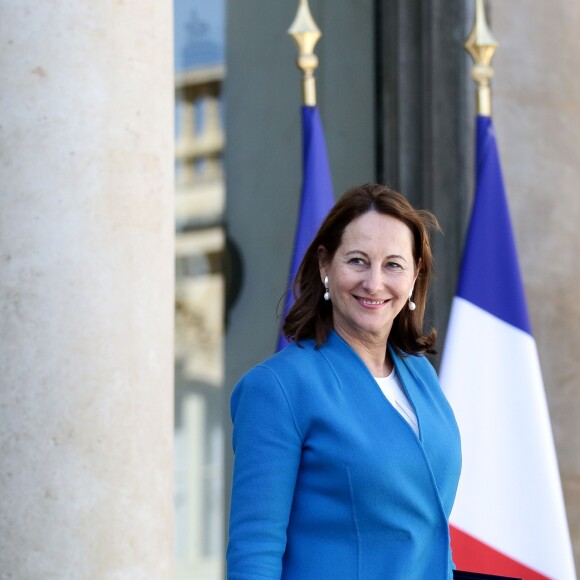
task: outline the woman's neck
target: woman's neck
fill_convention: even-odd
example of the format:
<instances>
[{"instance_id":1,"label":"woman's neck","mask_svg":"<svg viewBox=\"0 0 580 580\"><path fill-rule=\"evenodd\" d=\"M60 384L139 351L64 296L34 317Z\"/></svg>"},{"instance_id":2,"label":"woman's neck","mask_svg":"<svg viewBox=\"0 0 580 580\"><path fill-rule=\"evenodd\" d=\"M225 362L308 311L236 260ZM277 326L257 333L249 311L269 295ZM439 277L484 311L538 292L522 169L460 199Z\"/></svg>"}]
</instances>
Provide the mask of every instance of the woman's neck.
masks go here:
<instances>
[{"instance_id":1,"label":"woman's neck","mask_svg":"<svg viewBox=\"0 0 580 580\"><path fill-rule=\"evenodd\" d=\"M370 372L375 377L381 377L388 376L394 367L387 349L387 343L388 335L379 337L372 335L356 335L343 331L345 329L335 328L335 330L353 349L366 365Z\"/></svg>"}]
</instances>

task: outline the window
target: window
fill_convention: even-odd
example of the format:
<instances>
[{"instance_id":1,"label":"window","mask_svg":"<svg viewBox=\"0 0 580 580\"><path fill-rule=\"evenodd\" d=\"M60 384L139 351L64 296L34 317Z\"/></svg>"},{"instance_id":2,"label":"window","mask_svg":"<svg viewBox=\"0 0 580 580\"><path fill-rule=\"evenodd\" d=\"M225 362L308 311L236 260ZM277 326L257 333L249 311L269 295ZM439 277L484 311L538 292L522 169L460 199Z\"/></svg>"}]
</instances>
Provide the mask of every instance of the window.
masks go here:
<instances>
[{"instance_id":1,"label":"window","mask_svg":"<svg viewBox=\"0 0 580 580\"><path fill-rule=\"evenodd\" d=\"M223 273L225 187L222 164L224 143L221 94L224 77L224 0L174 0L175 28L176 160L176 249L175 440L175 552L177 580L219 580L223 573L224 532L223 493L223 367L224 278Z\"/></svg>"}]
</instances>

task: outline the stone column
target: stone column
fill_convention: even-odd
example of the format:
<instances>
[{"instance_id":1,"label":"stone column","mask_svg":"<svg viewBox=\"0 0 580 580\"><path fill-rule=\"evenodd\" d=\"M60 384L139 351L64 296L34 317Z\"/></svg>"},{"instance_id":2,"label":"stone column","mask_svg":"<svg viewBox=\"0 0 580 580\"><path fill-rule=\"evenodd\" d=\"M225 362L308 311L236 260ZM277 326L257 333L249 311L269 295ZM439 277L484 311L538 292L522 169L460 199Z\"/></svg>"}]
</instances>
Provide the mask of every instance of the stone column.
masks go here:
<instances>
[{"instance_id":1,"label":"stone column","mask_svg":"<svg viewBox=\"0 0 580 580\"><path fill-rule=\"evenodd\" d=\"M167 0L17 0L0 0L0 279L0 578L7 580L119 580L171 578L172 536L173 201L173 140L171 2Z\"/></svg>"}]
</instances>

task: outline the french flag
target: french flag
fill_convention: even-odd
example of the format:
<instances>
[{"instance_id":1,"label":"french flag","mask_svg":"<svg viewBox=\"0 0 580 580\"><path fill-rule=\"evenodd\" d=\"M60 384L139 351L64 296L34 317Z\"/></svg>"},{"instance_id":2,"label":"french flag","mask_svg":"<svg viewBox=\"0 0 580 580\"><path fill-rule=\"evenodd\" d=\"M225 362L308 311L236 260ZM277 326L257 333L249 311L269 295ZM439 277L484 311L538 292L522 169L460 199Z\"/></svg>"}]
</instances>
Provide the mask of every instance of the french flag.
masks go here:
<instances>
[{"instance_id":1,"label":"french flag","mask_svg":"<svg viewBox=\"0 0 580 580\"><path fill-rule=\"evenodd\" d=\"M492 120L480 115L477 119L477 182L475 199L464 251L457 293L453 302L440 372L441 384L455 412L462 438L463 467L456 500L450 519L453 556L457 569L537 580L575 580L576 576L555 450L537 350L530 325L509 214Z\"/></svg>"}]
</instances>

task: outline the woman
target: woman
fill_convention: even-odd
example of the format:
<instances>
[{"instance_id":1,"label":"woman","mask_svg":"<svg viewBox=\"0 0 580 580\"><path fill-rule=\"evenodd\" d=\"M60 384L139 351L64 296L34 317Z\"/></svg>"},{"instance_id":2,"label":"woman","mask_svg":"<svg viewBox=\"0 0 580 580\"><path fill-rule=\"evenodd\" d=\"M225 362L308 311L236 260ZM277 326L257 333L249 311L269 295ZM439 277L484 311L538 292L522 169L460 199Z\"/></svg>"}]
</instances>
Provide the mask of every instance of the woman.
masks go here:
<instances>
[{"instance_id":1,"label":"woman","mask_svg":"<svg viewBox=\"0 0 580 580\"><path fill-rule=\"evenodd\" d=\"M432 264L428 228L438 226L433 214L415 210L403 196L380 185L369 184L347 191L331 211L305 254L296 279L296 302L285 320L284 333L295 342L242 377L231 397L235 459L227 559L229 580L276 578L299 580L434 580L452 578L448 520L455 495L461 464L459 435L453 413L441 391L435 372L423 354L432 352L436 333L423 334L422 324Z\"/></svg>"}]
</instances>

